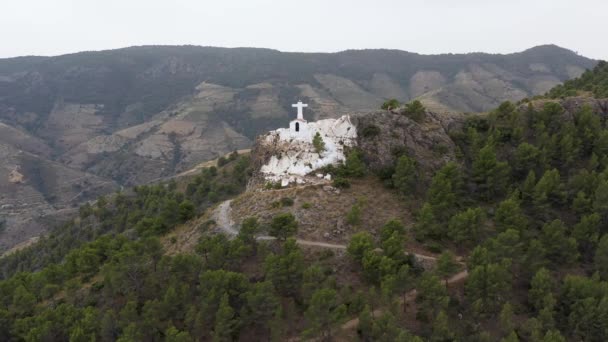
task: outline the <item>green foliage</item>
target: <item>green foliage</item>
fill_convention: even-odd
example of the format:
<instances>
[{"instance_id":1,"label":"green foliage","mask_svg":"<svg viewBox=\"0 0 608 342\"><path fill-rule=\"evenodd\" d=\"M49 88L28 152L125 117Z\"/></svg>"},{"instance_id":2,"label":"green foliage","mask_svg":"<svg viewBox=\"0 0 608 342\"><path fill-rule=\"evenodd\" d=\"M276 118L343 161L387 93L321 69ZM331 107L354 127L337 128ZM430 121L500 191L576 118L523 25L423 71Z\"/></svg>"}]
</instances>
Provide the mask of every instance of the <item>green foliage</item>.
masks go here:
<instances>
[{"instance_id":1,"label":"green foliage","mask_svg":"<svg viewBox=\"0 0 608 342\"><path fill-rule=\"evenodd\" d=\"M438 276L445 280L446 288L448 284L447 280L450 276L455 273L459 269L459 265L455 259L454 255L449 251L444 251L439 257L437 261L436 270Z\"/></svg>"},{"instance_id":2,"label":"green foliage","mask_svg":"<svg viewBox=\"0 0 608 342\"><path fill-rule=\"evenodd\" d=\"M558 264L569 264L574 262L578 257L577 244L575 239L566 235L567 230L563 222L559 220L555 220L548 223L543 226L540 238L549 259Z\"/></svg>"},{"instance_id":3,"label":"green foliage","mask_svg":"<svg viewBox=\"0 0 608 342\"><path fill-rule=\"evenodd\" d=\"M401 104L400 103L397 99L390 99L386 101L381 105L381 109L391 111L389 110L393 110L399 108Z\"/></svg>"},{"instance_id":4,"label":"green foliage","mask_svg":"<svg viewBox=\"0 0 608 342\"><path fill-rule=\"evenodd\" d=\"M230 306L228 294L225 293L222 297L216 314L215 321L215 325L213 329L212 340L214 342L226 342L233 341L233 336L238 322L235 318L235 313L231 306Z\"/></svg>"},{"instance_id":5,"label":"green foliage","mask_svg":"<svg viewBox=\"0 0 608 342\"><path fill-rule=\"evenodd\" d=\"M325 149L325 144L319 132L317 132L313 138L313 139L312 143L316 153L320 154L324 152L326 148Z\"/></svg>"},{"instance_id":6,"label":"green foliage","mask_svg":"<svg viewBox=\"0 0 608 342\"><path fill-rule=\"evenodd\" d=\"M283 246L283 249L280 254L276 254L272 253L268 255L265 261L266 278L271 281L278 292L284 295L290 296L294 296L298 294L304 269L304 262L302 254L294 239L288 239Z\"/></svg>"},{"instance_id":7,"label":"green foliage","mask_svg":"<svg viewBox=\"0 0 608 342\"><path fill-rule=\"evenodd\" d=\"M350 181L346 178L338 176L333 179L332 185L337 188L342 188L342 189L351 187L350 186Z\"/></svg>"},{"instance_id":8,"label":"green foliage","mask_svg":"<svg viewBox=\"0 0 608 342\"><path fill-rule=\"evenodd\" d=\"M594 257L595 269L604 280L608 280L608 234L605 234L600 240Z\"/></svg>"},{"instance_id":9,"label":"green foliage","mask_svg":"<svg viewBox=\"0 0 608 342\"><path fill-rule=\"evenodd\" d=\"M361 131L361 135L366 138L372 138L377 136L380 135L381 131L381 129L377 126L372 124L367 126Z\"/></svg>"},{"instance_id":10,"label":"green foliage","mask_svg":"<svg viewBox=\"0 0 608 342\"><path fill-rule=\"evenodd\" d=\"M441 238L445 234L440 224L439 225L435 216L433 208L429 203L425 203L422 207L418 213L416 224L414 226L414 231L415 235L418 240L424 240L428 238L433 238L437 239Z\"/></svg>"},{"instance_id":11,"label":"green foliage","mask_svg":"<svg viewBox=\"0 0 608 342\"><path fill-rule=\"evenodd\" d=\"M397 160L395 171L392 177L393 186L401 193L406 196L411 195L415 188L417 177L416 162L412 159L407 156L400 156Z\"/></svg>"},{"instance_id":12,"label":"green foliage","mask_svg":"<svg viewBox=\"0 0 608 342\"><path fill-rule=\"evenodd\" d=\"M474 312L478 315L483 315L488 314L492 315L496 313L508 299L508 295L511 290L511 275L508 270L508 264L502 263L485 263L475 267L471 271L465 285L467 298L471 301Z\"/></svg>"},{"instance_id":13,"label":"green foliage","mask_svg":"<svg viewBox=\"0 0 608 342\"><path fill-rule=\"evenodd\" d=\"M481 208L470 208L457 214L450 219L449 224L449 229L448 234L455 242L460 243L474 244L480 240L484 232L483 227L485 219L485 215Z\"/></svg>"},{"instance_id":14,"label":"green foliage","mask_svg":"<svg viewBox=\"0 0 608 342\"><path fill-rule=\"evenodd\" d=\"M405 105L405 107L403 110L403 114L409 117L415 121L420 122L424 120L426 110L423 104L418 100L415 100Z\"/></svg>"},{"instance_id":15,"label":"green foliage","mask_svg":"<svg viewBox=\"0 0 608 342\"><path fill-rule=\"evenodd\" d=\"M358 225L362 222L361 221L362 212L364 204L362 200L357 200L355 203L347 213L346 218L346 222L351 225L356 226L354 225Z\"/></svg>"},{"instance_id":16,"label":"green foliage","mask_svg":"<svg viewBox=\"0 0 608 342\"><path fill-rule=\"evenodd\" d=\"M298 223L294 215L290 213L285 213L274 216L270 224L269 230L269 234L274 237L278 239L283 241L287 239L287 238L296 234L298 227Z\"/></svg>"},{"instance_id":17,"label":"green foliage","mask_svg":"<svg viewBox=\"0 0 608 342\"><path fill-rule=\"evenodd\" d=\"M346 313L346 306L339 304L336 290L323 288L316 291L313 295L308 308L305 313L309 326L305 333L308 336L319 336L325 340L331 340L331 332L333 325L340 322L344 317Z\"/></svg>"},{"instance_id":18,"label":"green foliage","mask_svg":"<svg viewBox=\"0 0 608 342\"><path fill-rule=\"evenodd\" d=\"M504 194L507 189L510 171L508 164L506 162L498 161L494 147L490 143L480 150L472 165L473 178L479 187L480 193L484 199L487 199Z\"/></svg>"},{"instance_id":19,"label":"green foliage","mask_svg":"<svg viewBox=\"0 0 608 342\"><path fill-rule=\"evenodd\" d=\"M593 70L587 70L578 78L566 81L563 85L559 85L549 91L546 95L552 98L557 98L571 96L575 96L582 92L591 92L596 98L604 98L608 97L608 63L604 61L600 61Z\"/></svg>"},{"instance_id":20,"label":"green foliage","mask_svg":"<svg viewBox=\"0 0 608 342\"><path fill-rule=\"evenodd\" d=\"M282 197L280 200L281 206L286 207L293 206L294 202L294 200L292 198L288 197Z\"/></svg>"},{"instance_id":21,"label":"green foliage","mask_svg":"<svg viewBox=\"0 0 608 342\"><path fill-rule=\"evenodd\" d=\"M370 251L374 249L374 244L373 237L367 232L359 232L352 236L347 248L347 252L352 259L360 264L365 254Z\"/></svg>"},{"instance_id":22,"label":"green foliage","mask_svg":"<svg viewBox=\"0 0 608 342\"><path fill-rule=\"evenodd\" d=\"M347 154L345 163L344 164L344 169L343 173L349 177L361 177L365 175L367 171L366 165L363 161L361 152L355 149L356 150L352 150Z\"/></svg>"}]
</instances>

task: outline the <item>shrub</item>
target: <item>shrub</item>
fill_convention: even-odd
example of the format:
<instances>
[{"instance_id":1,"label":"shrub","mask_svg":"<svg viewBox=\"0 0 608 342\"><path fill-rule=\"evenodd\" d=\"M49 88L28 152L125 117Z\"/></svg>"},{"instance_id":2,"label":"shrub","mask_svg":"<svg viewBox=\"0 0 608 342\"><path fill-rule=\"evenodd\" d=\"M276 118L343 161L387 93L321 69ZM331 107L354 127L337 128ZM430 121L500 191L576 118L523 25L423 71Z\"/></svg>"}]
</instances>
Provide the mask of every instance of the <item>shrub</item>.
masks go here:
<instances>
[{"instance_id":1,"label":"shrub","mask_svg":"<svg viewBox=\"0 0 608 342\"><path fill-rule=\"evenodd\" d=\"M286 206L293 206L294 202L295 201L291 198L287 197L284 197L280 199L281 205L285 207Z\"/></svg>"},{"instance_id":2,"label":"shrub","mask_svg":"<svg viewBox=\"0 0 608 342\"><path fill-rule=\"evenodd\" d=\"M377 136L381 133L381 129L379 127L372 124L373 125L366 126L362 131L362 136L366 138L371 138Z\"/></svg>"},{"instance_id":3,"label":"shrub","mask_svg":"<svg viewBox=\"0 0 608 342\"><path fill-rule=\"evenodd\" d=\"M389 111L397 108L400 106L400 102L396 99L389 99L382 104L381 109L385 110L389 110Z\"/></svg>"},{"instance_id":4,"label":"shrub","mask_svg":"<svg viewBox=\"0 0 608 342\"><path fill-rule=\"evenodd\" d=\"M405 107L402 113L417 122L423 121L425 113L426 110L422 103L418 100L415 100L405 105Z\"/></svg>"},{"instance_id":5,"label":"shrub","mask_svg":"<svg viewBox=\"0 0 608 342\"><path fill-rule=\"evenodd\" d=\"M311 203L307 202L306 202L302 204L302 208L305 209L310 209L312 207Z\"/></svg>"},{"instance_id":6,"label":"shrub","mask_svg":"<svg viewBox=\"0 0 608 342\"><path fill-rule=\"evenodd\" d=\"M228 161L225 157L221 156L223 157L219 157L217 161L217 166L220 167L221 167L227 164L228 162Z\"/></svg>"},{"instance_id":7,"label":"shrub","mask_svg":"<svg viewBox=\"0 0 608 342\"><path fill-rule=\"evenodd\" d=\"M270 235L277 238L279 240L286 240L287 238L296 234L298 228L298 224L296 220L294 215L290 213L285 213L274 216L271 222L269 232Z\"/></svg>"},{"instance_id":8,"label":"shrub","mask_svg":"<svg viewBox=\"0 0 608 342\"><path fill-rule=\"evenodd\" d=\"M335 177L333 181L333 186L337 188L349 188L350 186L350 182L348 179L341 177Z\"/></svg>"},{"instance_id":9,"label":"shrub","mask_svg":"<svg viewBox=\"0 0 608 342\"><path fill-rule=\"evenodd\" d=\"M325 151L325 144L319 132L317 132L314 137L312 142L316 152L319 154L320 154Z\"/></svg>"}]
</instances>

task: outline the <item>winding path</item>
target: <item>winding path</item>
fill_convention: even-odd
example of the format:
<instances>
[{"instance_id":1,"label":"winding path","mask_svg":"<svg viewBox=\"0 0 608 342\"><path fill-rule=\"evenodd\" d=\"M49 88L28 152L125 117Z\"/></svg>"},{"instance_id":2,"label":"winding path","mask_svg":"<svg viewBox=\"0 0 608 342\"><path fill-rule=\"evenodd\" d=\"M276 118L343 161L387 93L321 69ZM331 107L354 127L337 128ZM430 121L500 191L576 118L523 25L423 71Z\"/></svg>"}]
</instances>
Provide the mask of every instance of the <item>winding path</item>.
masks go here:
<instances>
[{"instance_id":1,"label":"winding path","mask_svg":"<svg viewBox=\"0 0 608 342\"><path fill-rule=\"evenodd\" d=\"M234 236L238 234L238 230L232 217L232 211L231 206L232 200L228 200L221 203L215 210L212 216L220 230L229 235ZM312 246L325 248L346 250L347 246L346 245L334 244L329 243L305 240L300 239L296 239L297 243L304 246ZM277 239L275 237L264 235L255 237L257 240L268 241Z\"/></svg>"},{"instance_id":2,"label":"winding path","mask_svg":"<svg viewBox=\"0 0 608 342\"><path fill-rule=\"evenodd\" d=\"M232 200L228 200L222 203L214 210L213 217L218 227L225 233L229 235L234 236L238 234L238 230L232 218L231 210L231 204ZM336 244L298 239L296 241L299 245L308 246L313 246L325 248L345 250L348 246L344 245ZM465 269L447 279L447 284L451 284L460 282L468 277L468 271ZM409 303L415 300L417 295L417 290L413 289L406 294L404 298L399 301L402 305L404 302ZM355 329L359 323L359 318L355 318L345 323L340 327L344 330ZM412 253L418 260L437 261L436 257L414 253ZM270 236L257 236L256 240L275 240L275 238ZM376 316L382 313L382 309L375 309L371 315ZM459 257L458 259L459 263L462 263Z\"/></svg>"}]
</instances>

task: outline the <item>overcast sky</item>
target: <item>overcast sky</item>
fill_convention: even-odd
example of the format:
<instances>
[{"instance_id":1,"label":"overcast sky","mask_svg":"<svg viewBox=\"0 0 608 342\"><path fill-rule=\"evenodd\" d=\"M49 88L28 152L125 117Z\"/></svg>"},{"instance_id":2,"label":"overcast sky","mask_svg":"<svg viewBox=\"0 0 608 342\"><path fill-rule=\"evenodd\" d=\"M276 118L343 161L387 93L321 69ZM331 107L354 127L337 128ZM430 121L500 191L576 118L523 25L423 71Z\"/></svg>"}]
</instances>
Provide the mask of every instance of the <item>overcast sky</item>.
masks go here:
<instances>
[{"instance_id":1,"label":"overcast sky","mask_svg":"<svg viewBox=\"0 0 608 342\"><path fill-rule=\"evenodd\" d=\"M0 0L0 57L28 55L56 55L86 50L101 50L135 45L184 44L231 47L265 47L284 51L333 52L347 49L384 48L398 49L426 54L475 52L506 53L520 51L539 44L556 44L592 58L608 60L608 0L211 0Z\"/></svg>"}]
</instances>

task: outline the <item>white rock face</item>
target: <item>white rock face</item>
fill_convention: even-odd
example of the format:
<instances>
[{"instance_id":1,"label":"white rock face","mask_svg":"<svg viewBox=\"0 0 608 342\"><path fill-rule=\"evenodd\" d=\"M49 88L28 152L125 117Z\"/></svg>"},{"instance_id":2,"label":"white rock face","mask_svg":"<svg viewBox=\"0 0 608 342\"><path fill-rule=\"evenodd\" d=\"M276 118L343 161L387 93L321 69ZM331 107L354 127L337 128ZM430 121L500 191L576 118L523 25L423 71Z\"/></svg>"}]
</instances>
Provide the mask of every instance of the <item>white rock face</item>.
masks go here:
<instances>
[{"instance_id":1,"label":"white rock face","mask_svg":"<svg viewBox=\"0 0 608 342\"><path fill-rule=\"evenodd\" d=\"M262 143L279 152L270 159L260 170L267 181L279 182L284 186L294 182L300 184L307 183L305 176L318 169L331 164L337 164L345 160L344 148L355 146L357 136L356 127L351 123L349 115L336 119L328 119L304 124L306 127L300 127L300 132L296 132L292 129L282 128L270 132L262 139ZM319 132L325 144L325 151L319 154L315 151L312 141L317 132ZM317 179L313 174L312 179Z\"/></svg>"}]
</instances>

